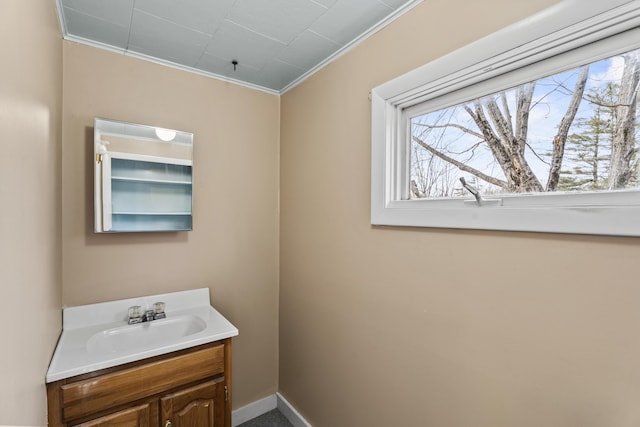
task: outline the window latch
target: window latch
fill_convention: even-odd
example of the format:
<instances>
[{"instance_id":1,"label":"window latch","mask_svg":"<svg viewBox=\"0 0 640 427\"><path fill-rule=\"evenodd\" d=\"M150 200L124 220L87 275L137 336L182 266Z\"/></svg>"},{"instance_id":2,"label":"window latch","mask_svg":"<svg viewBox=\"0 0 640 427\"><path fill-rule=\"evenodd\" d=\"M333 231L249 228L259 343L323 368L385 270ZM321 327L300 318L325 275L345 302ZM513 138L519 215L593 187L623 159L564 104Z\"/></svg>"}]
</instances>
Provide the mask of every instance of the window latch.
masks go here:
<instances>
[{"instance_id":1,"label":"window latch","mask_svg":"<svg viewBox=\"0 0 640 427\"><path fill-rule=\"evenodd\" d=\"M475 198L475 203L478 207L483 206L499 206L503 203L501 199L483 199L478 189L467 183L463 176L459 178L459 179L463 187L469 191ZM465 205L466 204L474 203L471 201L465 201Z\"/></svg>"}]
</instances>

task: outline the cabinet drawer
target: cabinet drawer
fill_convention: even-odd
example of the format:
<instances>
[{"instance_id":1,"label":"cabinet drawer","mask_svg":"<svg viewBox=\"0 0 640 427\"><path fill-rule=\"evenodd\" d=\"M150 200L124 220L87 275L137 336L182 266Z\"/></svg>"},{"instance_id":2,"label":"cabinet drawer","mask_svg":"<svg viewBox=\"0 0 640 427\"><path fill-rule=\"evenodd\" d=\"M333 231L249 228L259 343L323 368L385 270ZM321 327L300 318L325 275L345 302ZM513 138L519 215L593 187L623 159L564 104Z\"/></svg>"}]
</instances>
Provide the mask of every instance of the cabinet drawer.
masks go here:
<instances>
[{"instance_id":1,"label":"cabinet drawer","mask_svg":"<svg viewBox=\"0 0 640 427\"><path fill-rule=\"evenodd\" d=\"M195 352L108 374L101 376L63 385L61 389L61 401L63 409L63 419L69 420L88 415L95 412L148 397L199 380L224 373L224 344L214 347L208 348Z\"/></svg>"},{"instance_id":2,"label":"cabinet drawer","mask_svg":"<svg viewBox=\"0 0 640 427\"><path fill-rule=\"evenodd\" d=\"M145 404L141 405L111 414L74 426L75 427L149 427L155 425L154 421L157 420L157 415L154 411L153 406L150 402Z\"/></svg>"}]
</instances>

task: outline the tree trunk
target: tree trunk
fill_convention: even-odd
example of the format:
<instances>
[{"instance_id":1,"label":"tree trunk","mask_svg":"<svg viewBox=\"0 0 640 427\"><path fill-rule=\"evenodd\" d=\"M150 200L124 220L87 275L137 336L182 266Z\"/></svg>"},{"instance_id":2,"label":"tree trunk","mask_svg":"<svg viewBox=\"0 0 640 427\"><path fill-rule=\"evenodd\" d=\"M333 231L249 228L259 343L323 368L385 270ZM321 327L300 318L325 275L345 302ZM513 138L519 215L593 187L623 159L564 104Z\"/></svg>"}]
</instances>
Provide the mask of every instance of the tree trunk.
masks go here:
<instances>
[{"instance_id":1,"label":"tree trunk","mask_svg":"<svg viewBox=\"0 0 640 427\"><path fill-rule=\"evenodd\" d=\"M528 130L529 114L535 86L535 82L518 87L516 97L516 122L514 138L511 142L511 150L514 160L514 164L519 177L518 187L516 189L517 192L539 192L543 191L542 185L530 167L525 157L525 151L528 135Z\"/></svg>"},{"instance_id":2,"label":"tree trunk","mask_svg":"<svg viewBox=\"0 0 640 427\"><path fill-rule=\"evenodd\" d=\"M516 129L512 128L511 116L503 96L504 114L500 109L494 97L489 97L483 100L479 100L474 103L474 111L467 107L465 109L475 122L507 179L507 185L506 189L510 192L538 192L543 191L543 187L531 169L524 155L527 138L529 111L534 90L536 84L528 84L518 90L517 94Z\"/></svg>"},{"instance_id":3,"label":"tree trunk","mask_svg":"<svg viewBox=\"0 0 640 427\"><path fill-rule=\"evenodd\" d=\"M576 82L572 98L558 128L558 131L553 140L553 149L549 175L546 187L546 191L555 191L558 185L563 158L564 158L565 146L569 130L580 105L585 88L589 73L589 66L585 66L581 70L580 74Z\"/></svg>"},{"instance_id":4,"label":"tree trunk","mask_svg":"<svg viewBox=\"0 0 640 427\"><path fill-rule=\"evenodd\" d=\"M638 86L640 79L640 60L638 52L624 55L625 62L618 103L615 110L616 122L616 127L612 142L610 166L608 181L608 189L623 189L631 180L635 173L634 155L637 151L635 147L635 127Z\"/></svg>"}]
</instances>

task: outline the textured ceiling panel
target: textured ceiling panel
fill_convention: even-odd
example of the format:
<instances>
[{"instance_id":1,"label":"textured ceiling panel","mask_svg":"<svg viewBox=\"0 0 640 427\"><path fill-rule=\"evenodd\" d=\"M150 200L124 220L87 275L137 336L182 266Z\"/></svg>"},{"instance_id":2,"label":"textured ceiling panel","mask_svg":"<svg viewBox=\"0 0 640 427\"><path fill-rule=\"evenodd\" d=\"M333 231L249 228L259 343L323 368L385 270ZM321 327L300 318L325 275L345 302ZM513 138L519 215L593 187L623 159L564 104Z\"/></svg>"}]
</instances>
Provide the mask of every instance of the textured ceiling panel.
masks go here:
<instances>
[{"instance_id":1,"label":"textured ceiling panel","mask_svg":"<svg viewBox=\"0 0 640 427\"><path fill-rule=\"evenodd\" d=\"M165 0L135 0L135 7L137 9L149 13L190 29L211 35L215 33L226 16L230 13L235 0L191 0L187 1Z\"/></svg>"},{"instance_id":2,"label":"textured ceiling panel","mask_svg":"<svg viewBox=\"0 0 640 427\"><path fill-rule=\"evenodd\" d=\"M210 40L210 37L203 33L186 28L152 15L136 10L134 10L129 40L131 48L139 47L159 58L170 60L189 66L195 66Z\"/></svg>"},{"instance_id":3,"label":"textured ceiling panel","mask_svg":"<svg viewBox=\"0 0 640 427\"><path fill-rule=\"evenodd\" d=\"M279 60L301 68L307 70L312 68L333 53L339 49L339 45L311 31L307 30L298 36L292 43L282 50L278 58Z\"/></svg>"},{"instance_id":4,"label":"textured ceiling panel","mask_svg":"<svg viewBox=\"0 0 640 427\"><path fill-rule=\"evenodd\" d=\"M85 14L73 9L64 8L64 12L68 31L78 37L95 41L117 48L124 49L128 47L129 24L122 26Z\"/></svg>"},{"instance_id":5,"label":"textured ceiling panel","mask_svg":"<svg viewBox=\"0 0 640 427\"><path fill-rule=\"evenodd\" d=\"M327 12L327 8L309 0L237 0L228 19L258 33L286 44L294 40L298 35L312 24L321 16Z\"/></svg>"},{"instance_id":6,"label":"textured ceiling panel","mask_svg":"<svg viewBox=\"0 0 640 427\"><path fill-rule=\"evenodd\" d=\"M380 2L373 2L370 0L338 0L328 12L316 21L309 29L339 44L343 45L351 41L374 24L393 12L393 9Z\"/></svg>"},{"instance_id":7,"label":"textured ceiling panel","mask_svg":"<svg viewBox=\"0 0 640 427\"><path fill-rule=\"evenodd\" d=\"M240 68L246 64L254 68L261 69L287 45L284 44L251 31L230 21L225 21L216 35L209 44L206 50L207 53L226 59L230 62L233 60L238 60Z\"/></svg>"},{"instance_id":8,"label":"textured ceiling panel","mask_svg":"<svg viewBox=\"0 0 640 427\"><path fill-rule=\"evenodd\" d=\"M111 0L107 1L101 0L61 0L62 5L70 9L92 16L119 26L128 28L130 23L134 4L134 0Z\"/></svg>"},{"instance_id":9,"label":"textured ceiling panel","mask_svg":"<svg viewBox=\"0 0 640 427\"><path fill-rule=\"evenodd\" d=\"M304 70L277 60L273 60L266 65L260 74L259 79L256 84L266 87L283 87L305 72Z\"/></svg>"},{"instance_id":10,"label":"textured ceiling panel","mask_svg":"<svg viewBox=\"0 0 640 427\"><path fill-rule=\"evenodd\" d=\"M131 54L139 54L215 76L231 79L270 91L278 92L290 85L381 21L423 0L57 0L65 38L101 47L109 47ZM232 61L238 61L235 70Z\"/></svg>"}]
</instances>

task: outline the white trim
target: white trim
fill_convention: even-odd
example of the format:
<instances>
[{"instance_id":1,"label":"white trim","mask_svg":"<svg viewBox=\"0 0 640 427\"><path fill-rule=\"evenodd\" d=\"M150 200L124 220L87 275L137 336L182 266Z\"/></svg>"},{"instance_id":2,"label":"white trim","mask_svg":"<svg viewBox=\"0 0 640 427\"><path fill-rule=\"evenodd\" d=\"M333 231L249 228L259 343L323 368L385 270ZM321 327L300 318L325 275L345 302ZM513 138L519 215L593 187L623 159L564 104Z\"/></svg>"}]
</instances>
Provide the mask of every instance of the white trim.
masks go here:
<instances>
[{"instance_id":1,"label":"white trim","mask_svg":"<svg viewBox=\"0 0 640 427\"><path fill-rule=\"evenodd\" d=\"M277 408L277 399L275 393L262 399L256 401L237 409L232 412L232 426L235 427L241 424L257 417Z\"/></svg>"},{"instance_id":2,"label":"white trim","mask_svg":"<svg viewBox=\"0 0 640 427\"><path fill-rule=\"evenodd\" d=\"M276 393L256 401L237 409L232 412L232 426L234 427L258 417L272 410L277 409L281 412L294 427L313 427L278 391Z\"/></svg>"},{"instance_id":3,"label":"white trim","mask_svg":"<svg viewBox=\"0 0 640 427\"><path fill-rule=\"evenodd\" d=\"M143 54L81 37L69 34L67 30L62 9L61 0L56 0L57 10L62 32L63 39L69 41L101 49L166 66L176 69L215 79L275 95L282 95L294 87L298 85L326 66L358 45L424 1L425 0L413 0L397 9L365 31L295 80L279 90L269 88L259 85L231 78L225 76Z\"/></svg>"},{"instance_id":4,"label":"white trim","mask_svg":"<svg viewBox=\"0 0 640 427\"><path fill-rule=\"evenodd\" d=\"M280 412L285 416L294 427L312 427L312 425L307 421L304 418L279 392L276 393L277 399L277 407Z\"/></svg>"},{"instance_id":5,"label":"white trim","mask_svg":"<svg viewBox=\"0 0 640 427\"><path fill-rule=\"evenodd\" d=\"M103 154L101 165L100 163L102 190L100 193L101 197L100 203L102 219L101 220L101 228L98 230L98 221L96 221L95 230L99 232L108 231L112 231L112 207L111 203L112 197L111 174L111 158L108 153Z\"/></svg>"},{"instance_id":6,"label":"white trim","mask_svg":"<svg viewBox=\"0 0 640 427\"><path fill-rule=\"evenodd\" d=\"M55 0L56 6L56 11L60 24L60 28L62 37L64 38L64 37L67 33L66 25L66 21L64 19L64 15L62 9L61 0Z\"/></svg>"},{"instance_id":7,"label":"white trim","mask_svg":"<svg viewBox=\"0 0 640 427\"><path fill-rule=\"evenodd\" d=\"M94 47L114 53L125 55L126 53L126 49L114 46L96 41L73 35L69 34L64 34L63 38L68 41L74 42L92 47Z\"/></svg>"},{"instance_id":8,"label":"white trim","mask_svg":"<svg viewBox=\"0 0 640 427\"><path fill-rule=\"evenodd\" d=\"M94 163L94 215L95 219L94 226L94 231L99 232L103 230L103 219L102 215L103 209L102 210L103 201L102 182L103 166L100 162L99 164ZM95 153L93 157L93 162L97 162L96 155Z\"/></svg>"},{"instance_id":9,"label":"white trim","mask_svg":"<svg viewBox=\"0 0 640 427\"><path fill-rule=\"evenodd\" d=\"M312 68L280 90L281 95L298 85L326 66L353 49L370 37L424 1L425 0L413 0L399 8L359 35L354 39Z\"/></svg>"}]
</instances>

